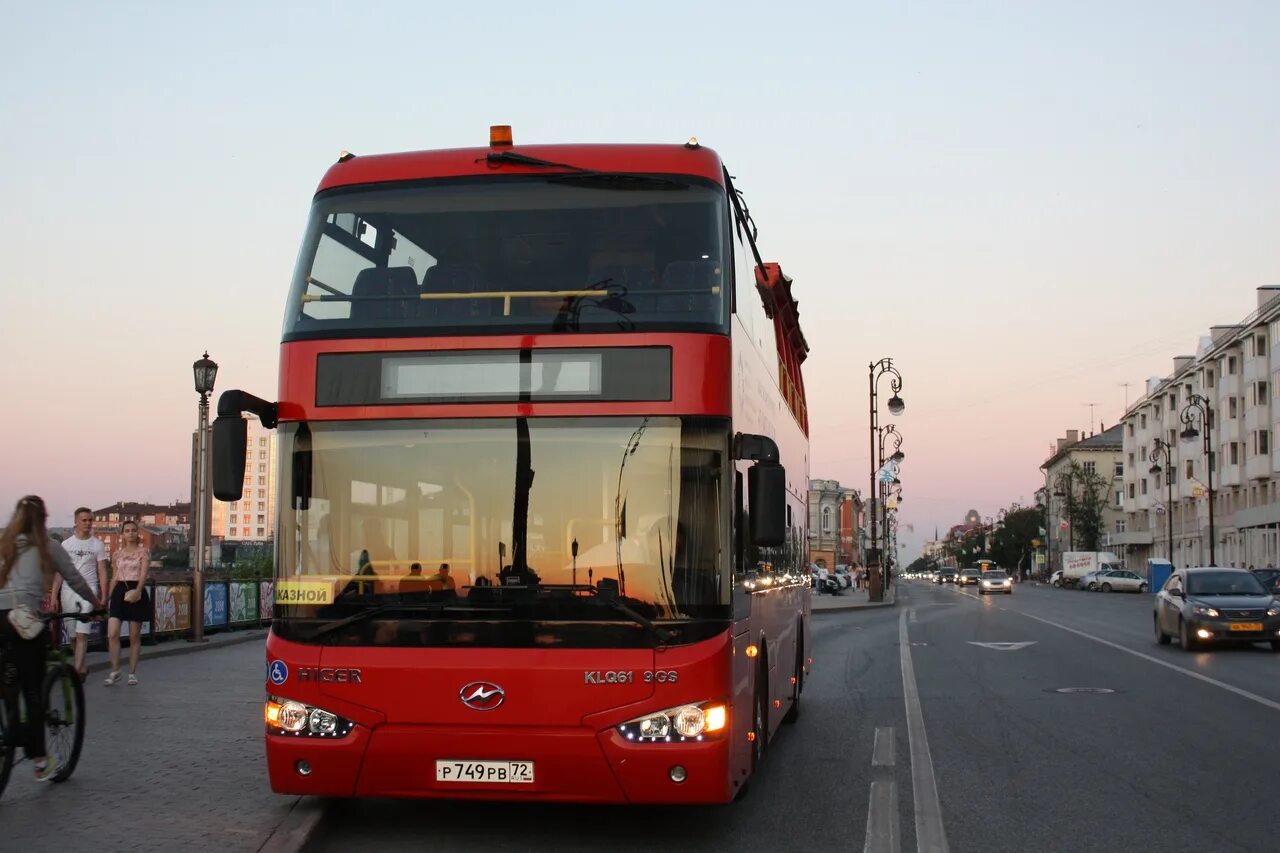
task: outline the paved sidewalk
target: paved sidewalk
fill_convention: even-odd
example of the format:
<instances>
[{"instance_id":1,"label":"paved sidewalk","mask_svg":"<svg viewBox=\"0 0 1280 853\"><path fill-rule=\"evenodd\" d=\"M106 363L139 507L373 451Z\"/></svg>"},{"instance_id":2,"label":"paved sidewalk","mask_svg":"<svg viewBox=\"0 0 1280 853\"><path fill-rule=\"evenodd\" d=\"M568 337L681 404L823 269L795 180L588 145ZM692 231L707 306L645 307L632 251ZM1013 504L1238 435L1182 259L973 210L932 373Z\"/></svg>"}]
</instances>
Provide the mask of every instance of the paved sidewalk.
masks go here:
<instances>
[{"instance_id":1,"label":"paved sidewalk","mask_svg":"<svg viewBox=\"0 0 1280 853\"><path fill-rule=\"evenodd\" d=\"M870 602L868 590L848 589L837 595L819 595L815 593L812 598L812 608L813 612L841 611L889 607L895 605L896 587L896 582L885 591L884 602Z\"/></svg>"},{"instance_id":2,"label":"paved sidewalk","mask_svg":"<svg viewBox=\"0 0 1280 853\"><path fill-rule=\"evenodd\" d=\"M147 662L161 658L211 650L241 643L265 644L269 628L227 631L207 635L204 643L193 643L184 638L172 638L153 644L144 641L141 647L139 669L140 674ZM109 654L105 651L89 651L86 656L87 669L92 673L108 671L110 665ZM122 640L120 658L121 671L127 673L129 651L127 636Z\"/></svg>"},{"instance_id":3,"label":"paved sidewalk","mask_svg":"<svg viewBox=\"0 0 1280 853\"><path fill-rule=\"evenodd\" d=\"M86 680L87 729L80 763L72 779L62 785L35 783L29 762L18 764L0 802L0 836L7 851L60 849L164 851L258 851L287 819L298 798L272 795L266 779L262 718L264 654L261 642L233 642L231 634L219 643L215 637L196 654L150 654L139 666L140 686L104 686L101 669ZM155 652L170 651L171 643L153 647Z\"/></svg>"}]
</instances>

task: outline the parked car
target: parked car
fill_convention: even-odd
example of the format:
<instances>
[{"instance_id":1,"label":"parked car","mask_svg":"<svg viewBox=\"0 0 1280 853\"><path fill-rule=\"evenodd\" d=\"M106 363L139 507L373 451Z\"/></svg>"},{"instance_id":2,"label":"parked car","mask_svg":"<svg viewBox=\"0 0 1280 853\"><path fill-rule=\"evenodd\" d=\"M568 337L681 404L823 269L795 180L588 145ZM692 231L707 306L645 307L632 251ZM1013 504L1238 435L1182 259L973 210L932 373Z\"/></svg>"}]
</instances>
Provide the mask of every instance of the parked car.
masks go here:
<instances>
[{"instance_id":1,"label":"parked car","mask_svg":"<svg viewBox=\"0 0 1280 853\"><path fill-rule=\"evenodd\" d=\"M1013 586L1012 577L1002 570L990 570L982 574L978 589L979 594L996 593L1012 594Z\"/></svg>"},{"instance_id":2,"label":"parked car","mask_svg":"<svg viewBox=\"0 0 1280 853\"><path fill-rule=\"evenodd\" d=\"M1147 591L1148 585L1145 579L1133 572L1126 570L1113 570L1099 573L1095 584L1101 592L1124 591L1143 593Z\"/></svg>"},{"instance_id":3,"label":"parked car","mask_svg":"<svg viewBox=\"0 0 1280 853\"><path fill-rule=\"evenodd\" d=\"M957 569L949 567L944 567L939 569L935 578L935 583L939 585L946 583L957 583Z\"/></svg>"},{"instance_id":4,"label":"parked car","mask_svg":"<svg viewBox=\"0 0 1280 853\"><path fill-rule=\"evenodd\" d=\"M1157 595L1154 606L1153 621L1156 641L1164 646L1175 636L1184 650L1194 650L1205 644L1228 641L1269 642L1273 651L1280 652L1280 603L1249 570L1217 567L1185 568L1174 572Z\"/></svg>"},{"instance_id":5,"label":"parked car","mask_svg":"<svg viewBox=\"0 0 1280 853\"><path fill-rule=\"evenodd\" d=\"M965 569L960 571L956 579L957 586L973 585L977 585L982 573L977 569Z\"/></svg>"},{"instance_id":6,"label":"parked car","mask_svg":"<svg viewBox=\"0 0 1280 853\"><path fill-rule=\"evenodd\" d=\"M1097 570L1084 574L1077 582L1077 588L1081 590L1096 591L1098 588L1098 578L1105 570Z\"/></svg>"}]
</instances>

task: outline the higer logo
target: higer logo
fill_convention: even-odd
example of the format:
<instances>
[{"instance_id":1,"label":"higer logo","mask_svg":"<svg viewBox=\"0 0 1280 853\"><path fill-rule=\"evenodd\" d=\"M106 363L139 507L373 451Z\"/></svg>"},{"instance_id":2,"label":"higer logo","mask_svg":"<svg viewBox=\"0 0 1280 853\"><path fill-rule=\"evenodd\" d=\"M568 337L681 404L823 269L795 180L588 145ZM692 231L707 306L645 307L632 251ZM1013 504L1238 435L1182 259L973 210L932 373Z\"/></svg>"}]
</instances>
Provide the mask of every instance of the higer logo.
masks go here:
<instances>
[{"instance_id":1,"label":"higer logo","mask_svg":"<svg viewBox=\"0 0 1280 853\"><path fill-rule=\"evenodd\" d=\"M464 685L459 692L459 697L463 704L470 708L480 711L490 711L499 707L505 701L505 690L500 686L488 681L476 681Z\"/></svg>"}]
</instances>

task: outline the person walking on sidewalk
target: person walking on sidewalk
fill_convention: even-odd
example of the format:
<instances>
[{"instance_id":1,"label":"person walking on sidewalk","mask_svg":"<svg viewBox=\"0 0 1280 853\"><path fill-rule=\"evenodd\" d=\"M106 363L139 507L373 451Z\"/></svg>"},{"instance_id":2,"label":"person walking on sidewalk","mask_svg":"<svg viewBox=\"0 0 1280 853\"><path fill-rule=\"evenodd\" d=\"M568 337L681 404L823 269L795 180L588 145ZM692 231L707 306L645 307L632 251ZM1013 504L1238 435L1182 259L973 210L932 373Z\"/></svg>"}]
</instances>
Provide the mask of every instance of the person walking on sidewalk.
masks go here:
<instances>
[{"instance_id":1,"label":"person walking on sidewalk","mask_svg":"<svg viewBox=\"0 0 1280 853\"><path fill-rule=\"evenodd\" d=\"M62 543L62 547L92 591L92 596L80 596L63 584L60 577L54 578L53 597L55 605L60 604L62 612L86 612L105 607L106 603L105 595L107 578L106 567L106 549L102 541L92 535L93 513L88 507L78 507L74 513L75 524L74 533ZM74 634L74 668L83 680L87 673L85 659L89 636L92 630L91 622L74 620L72 630Z\"/></svg>"},{"instance_id":2,"label":"person walking on sidewalk","mask_svg":"<svg viewBox=\"0 0 1280 853\"><path fill-rule=\"evenodd\" d=\"M123 544L111 556L113 575L109 595L108 644L111 670L104 682L109 687L120 679L120 644L121 622L128 622L130 643L128 685L133 686L139 683L136 675L140 651L142 625L152 618L152 604L145 585L151 556L150 551L141 544L138 523L126 520L122 526Z\"/></svg>"},{"instance_id":3,"label":"person walking on sidewalk","mask_svg":"<svg viewBox=\"0 0 1280 853\"><path fill-rule=\"evenodd\" d=\"M24 753L34 764L37 781L49 781L58 772L57 760L46 755L45 742L43 680L45 673L47 644L43 636L46 626L36 616L55 574L84 599L93 599L94 592L76 569L67 553L50 538L46 528L47 513L44 502L35 495L19 499L12 517L0 538L0 639L9 646L8 656L16 667L18 680L26 703L28 722L21 736Z\"/></svg>"}]
</instances>

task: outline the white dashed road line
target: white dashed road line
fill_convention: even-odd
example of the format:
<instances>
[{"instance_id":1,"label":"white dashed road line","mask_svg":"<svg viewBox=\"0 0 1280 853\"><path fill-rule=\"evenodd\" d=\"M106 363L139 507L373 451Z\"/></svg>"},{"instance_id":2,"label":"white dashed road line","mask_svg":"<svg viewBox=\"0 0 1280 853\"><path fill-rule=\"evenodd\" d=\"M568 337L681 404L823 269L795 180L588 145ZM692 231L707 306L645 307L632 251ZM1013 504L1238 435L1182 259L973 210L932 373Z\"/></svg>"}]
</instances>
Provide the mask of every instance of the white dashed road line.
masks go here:
<instances>
[{"instance_id":1,"label":"white dashed road line","mask_svg":"<svg viewBox=\"0 0 1280 853\"><path fill-rule=\"evenodd\" d=\"M912 661L907 625L908 613L904 609L899 618L899 642L911 766L917 847L919 853L948 853L949 849L943 824L935 774L933 768Z\"/></svg>"}]
</instances>

